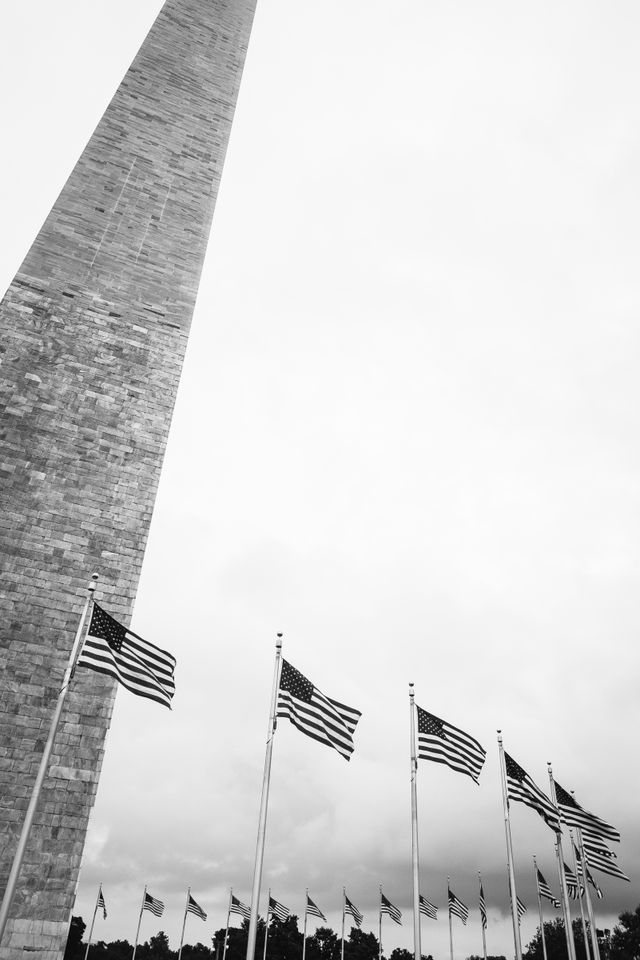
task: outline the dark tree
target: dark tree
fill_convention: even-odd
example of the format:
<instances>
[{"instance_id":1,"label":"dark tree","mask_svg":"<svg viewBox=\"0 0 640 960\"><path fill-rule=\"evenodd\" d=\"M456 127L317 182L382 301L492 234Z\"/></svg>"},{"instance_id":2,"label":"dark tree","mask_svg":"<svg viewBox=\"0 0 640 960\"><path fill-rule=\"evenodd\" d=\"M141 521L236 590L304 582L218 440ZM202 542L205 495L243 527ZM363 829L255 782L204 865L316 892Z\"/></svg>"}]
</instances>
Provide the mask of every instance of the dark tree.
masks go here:
<instances>
[{"instance_id":1,"label":"dark tree","mask_svg":"<svg viewBox=\"0 0 640 960\"><path fill-rule=\"evenodd\" d=\"M86 925L81 917L72 916L64 956L64 960L76 960L83 956L83 944L82 942Z\"/></svg>"},{"instance_id":2,"label":"dark tree","mask_svg":"<svg viewBox=\"0 0 640 960\"><path fill-rule=\"evenodd\" d=\"M285 921L281 922L273 915L270 920L267 947L267 960L300 960L302 949L302 934L298 929L298 917L291 914Z\"/></svg>"},{"instance_id":3,"label":"dark tree","mask_svg":"<svg viewBox=\"0 0 640 960\"><path fill-rule=\"evenodd\" d=\"M339 960L341 951L340 942L337 935L331 928L325 927L318 927L313 934L307 937L306 956L308 960Z\"/></svg>"},{"instance_id":4,"label":"dark tree","mask_svg":"<svg viewBox=\"0 0 640 960\"><path fill-rule=\"evenodd\" d=\"M214 960L214 952L208 947L200 942L193 945L185 944L182 951L182 960Z\"/></svg>"},{"instance_id":5,"label":"dark tree","mask_svg":"<svg viewBox=\"0 0 640 960\"><path fill-rule=\"evenodd\" d=\"M610 941L610 960L640 960L640 904L633 912L627 911L620 914L619 919L611 934ZM602 931L603 935L602 939L606 940L606 931Z\"/></svg>"},{"instance_id":6,"label":"dark tree","mask_svg":"<svg viewBox=\"0 0 640 960\"><path fill-rule=\"evenodd\" d=\"M548 960L566 960L567 950L564 923L561 918L557 918L553 921L544 923L544 934ZM540 930L538 926L536 933L523 952L523 957L527 960L543 960L543 950ZM572 924L576 953L576 960L586 960L586 955L581 920L574 920Z\"/></svg>"},{"instance_id":7,"label":"dark tree","mask_svg":"<svg viewBox=\"0 0 640 960\"><path fill-rule=\"evenodd\" d=\"M246 960L246 956L249 924L249 920L243 920L240 927L229 927L229 935L226 956L226 960ZM219 928L212 939L214 956L221 960L223 955L225 934L225 928ZM261 958L263 953L265 924L263 919L258 919L255 956Z\"/></svg>"},{"instance_id":8,"label":"dark tree","mask_svg":"<svg viewBox=\"0 0 640 960\"><path fill-rule=\"evenodd\" d=\"M395 948L390 955L389 960L413 960L414 956L414 953L404 948ZM422 960L433 960L433 956L422 954Z\"/></svg>"},{"instance_id":9,"label":"dark tree","mask_svg":"<svg viewBox=\"0 0 640 960\"><path fill-rule=\"evenodd\" d=\"M352 927L348 938L345 942L345 960L378 960L379 954L379 944L378 940L373 933L367 933L357 928Z\"/></svg>"}]
</instances>

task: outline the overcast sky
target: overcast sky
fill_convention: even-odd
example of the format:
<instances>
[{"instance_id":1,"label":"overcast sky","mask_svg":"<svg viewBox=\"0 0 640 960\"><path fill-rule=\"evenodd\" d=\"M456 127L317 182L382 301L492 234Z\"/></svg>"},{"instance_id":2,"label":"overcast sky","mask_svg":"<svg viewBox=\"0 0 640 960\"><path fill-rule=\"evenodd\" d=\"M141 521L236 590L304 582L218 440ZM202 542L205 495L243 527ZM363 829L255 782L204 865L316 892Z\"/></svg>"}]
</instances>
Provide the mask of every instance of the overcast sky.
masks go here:
<instances>
[{"instance_id":1,"label":"overcast sky","mask_svg":"<svg viewBox=\"0 0 640 960\"><path fill-rule=\"evenodd\" d=\"M249 902L276 631L284 631L284 655L325 693L363 711L351 763L281 722L276 735L263 887L300 915L305 887L338 930L342 884L376 932L378 884L404 912L404 927L384 923L383 946L411 945L408 681L415 681L417 703L475 735L489 751L480 786L438 764L420 763L418 793L423 893L444 909L447 881L472 910L468 927L455 920L455 955L481 953L476 872L482 869L490 908L488 952L512 954L495 728L503 728L506 748L542 787L550 759L560 783L621 830L620 863L634 882L602 881L606 899L596 907L599 927L640 901L638 641L640 202L640 6L634 1L395 0L259 1L133 621L136 631L178 656L174 711L119 692L74 911L89 922L101 880L110 917L96 922L97 939L134 938L143 885L167 904L162 920L144 914L141 940L163 928L177 948L187 885L210 916L206 924L190 916L186 939L207 941L224 924L229 887ZM23 0L1 9L0 282L6 288L156 14L160 0ZM525 944L537 926L531 855L557 890L552 835L532 810L516 803L512 820L518 890L529 911L522 926ZM446 910L437 923L423 920L423 950L443 960L449 951Z\"/></svg>"}]
</instances>

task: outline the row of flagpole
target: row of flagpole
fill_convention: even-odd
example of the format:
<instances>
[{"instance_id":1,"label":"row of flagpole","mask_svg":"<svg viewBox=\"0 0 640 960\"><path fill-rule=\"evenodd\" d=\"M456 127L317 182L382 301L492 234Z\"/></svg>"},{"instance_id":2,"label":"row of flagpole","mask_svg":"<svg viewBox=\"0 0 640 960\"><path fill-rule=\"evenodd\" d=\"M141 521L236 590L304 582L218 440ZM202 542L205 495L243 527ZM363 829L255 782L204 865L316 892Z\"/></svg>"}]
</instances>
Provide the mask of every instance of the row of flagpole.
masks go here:
<instances>
[{"instance_id":1,"label":"row of flagpole","mask_svg":"<svg viewBox=\"0 0 640 960\"><path fill-rule=\"evenodd\" d=\"M0 944L4 933L9 910L68 689L78 664L113 677L133 692L169 707L175 688L173 677L175 657L147 642L117 622L93 600L98 576L94 574L90 583L6 887L0 911ZM585 810L559 787L563 799L559 802L550 763L548 768L552 802L504 750L500 730L498 740L509 884L516 960L522 960L509 807L510 796L532 806L556 832L556 849L569 960L576 960L570 916L560 822L560 808L566 823L575 825L591 936L592 960L600 960L589 888L589 863L582 837L581 823L589 830L589 847L595 869L629 880L618 868L612 869L609 857L616 857L601 841L601 836L619 841L619 832ZM353 735L361 712L326 696L282 657L282 634L278 634L267 736L259 818L247 942L247 960L254 960L265 842L274 735L278 717L286 717L303 733L334 748L349 761L354 748ZM417 758L436 760L472 777L477 782L486 754L484 748L471 736L416 705L412 683L409 687L410 717L412 858L415 960L421 960L420 911L424 901L419 892L419 868L417 796ZM343 896L341 960L344 960L344 927L347 898ZM92 603L91 619L82 648L84 625ZM145 888L138 926L138 930L147 895ZM583 930L587 926L581 904ZM416 740L416 715L418 720L418 744ZM575 858L579 853L572 839Z\"/></svg>"}]
</instances>

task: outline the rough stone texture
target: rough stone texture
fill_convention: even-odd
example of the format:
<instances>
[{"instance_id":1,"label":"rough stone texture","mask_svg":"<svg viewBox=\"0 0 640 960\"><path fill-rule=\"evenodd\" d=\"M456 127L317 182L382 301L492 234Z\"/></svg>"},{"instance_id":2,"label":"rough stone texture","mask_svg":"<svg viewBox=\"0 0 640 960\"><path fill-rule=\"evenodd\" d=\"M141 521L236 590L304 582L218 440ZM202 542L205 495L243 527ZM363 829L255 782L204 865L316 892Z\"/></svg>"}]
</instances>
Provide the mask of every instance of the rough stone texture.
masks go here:
<instances>
[{"instance_id":1,"label":"rough stone texture","mask_svg":"<svg viewBox=\"0 0 640 960\"><path fill-rule=\"evenodd\" d=\"M0 306L0 582L0 676L0 895L4 889L91 572L100 571L100 594L108 610L127 624L134 600L174 401L256 0L168 0L64 188ZM0 960L36 953L43 960L58 958L65 945L89 814L94 800L113 703L112 681L80 670L69 695L0 953Z\"/></svg>"}]
</instances>

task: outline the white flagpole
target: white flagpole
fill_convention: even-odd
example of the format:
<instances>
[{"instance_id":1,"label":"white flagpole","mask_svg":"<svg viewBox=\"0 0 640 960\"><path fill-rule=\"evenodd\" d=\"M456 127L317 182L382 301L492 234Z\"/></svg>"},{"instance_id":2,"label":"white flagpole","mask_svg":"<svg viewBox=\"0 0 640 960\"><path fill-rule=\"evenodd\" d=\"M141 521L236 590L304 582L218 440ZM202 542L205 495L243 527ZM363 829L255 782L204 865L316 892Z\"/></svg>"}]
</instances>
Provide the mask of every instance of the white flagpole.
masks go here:
<instances>
[{"instance_id":1,"label":"white flagpole","mask_svg":"<svg viewBox=\"0 0 640 960\"><path fill-rule=\"evenodd\" d=\"M413 885L413 915L414 937L414 960L421 960L421 925L419 897L420 893L417 804L417 752L416 747L414 687L413 683L409 683L410 712L410 742L411 764L410 770L411 798L412 853Z\"/></svg>"},{"instance_id":2,"label":"white flagpole","mask_svg":"<svg viewBox=\"0 0 640 960\"><path fill-rule=\"evenodd\" d=\"M447 876L447 900L448 912L449 928L450 950L450 960L454 960L453 949L452 922L451 908L450 899L450 878L451 877Z\"/></svg>"},{"instance_id":3,"label":"white flagpole","mask_svg":"<svg viewBox=\"0 0 640 960\"><path fill-rule=\"evenodd\" d=\"M85 955L85 960L87 960L91 943L95 920L97 912L98 904L101 888L101 883L100 885L98 895L97 895L90 929L86 948Z\"/></svg>"},{"instance_id":4,"label":"white flagpole","mask_svg":"<svg viewBox=\"0 0 640 960\"><path fill-rule=\"evenodd\" d=\"M345 917L346 895L345 887L343 887L343 898L342 921L341 946L341 960L344 960L344 954L345 932Z\"/></svg>"},{"instance_id":5,"label":"white flagpole","mask_svg":"<svg viewBox=\"0 0 640 960\"><path fill-rule=\"evenodd\" d=\"M379 960L382 960L382 889L380 884L379 891L380 889L379 915Z\"/></svg>"},{"instance_id":6,"label":"white flagpole","mask_svg":"<svg viewBox=\"0 0 640 960\"><path fill-rule=\"evenodd\" d=\"M269 927L269 910L271 895L271 889L269 886L268 896L268 900L266 916L265 929L264 943L263 956L263 960L266 960L267 950L268 933ZM304 953L304 947L303 950Z\"/></svg>"},{"instance_id":7,"label":"white flagpole","mask_svg":"<svg viewBox=\"0 0 640 960\"><path fill-rule=\"evenodd\" d=\"M539 912L541 938L543 953L543 960L547 960L546 939L545 941L544 927L542 903L540 892L538 877L538 871L536 858L534 855L533 859L537 896Z\"/></svg>"},{"instance_id":8,"label":"white flagpole","mask_svg":"<svg viewBox=\"0 0 640 960\"><path fill-rule=\"evenodd\" d=\"M226 956L228 943L229 930L230 916L232 901L232 886L230 889L228 909L227 916L225 938L223 948L223 956L222 960L226 960Z\"/></svg>"},{"instance_id":9,"label":"white flagpole","mask_svg":"<svg viewBox=\"0 0 640 960\"><path fill-rule=\"evenodd\" d=\"M522 955L519 920L517 914L517 897L513 859L513 855L506 776L506 766L501 731L498 730L499 757L501 777L506 843L512 919L516 960L522 960ZM574 956L569 960L575 960Z\"/></svg>"},{"instance_id":10,"label":"white flagpole","mask_svg":"<svg viewBox=\"0 0 640 960\"><path fill-rule=\"evenodd\" d=\"M302 960L305 960L306 950L307 925L308 907L308 888L305 888L305 909L304 920L303 937L303 941Z\"/></svg>"},{"instance_id":11,"label":"white flagpole","mask_svg":"<svg viewBox=\"0 0 640 960\"><path fill-rule=\"evenodd\" d=\"M12 900L41 792L61 715L69 684L74 672L81 645L84 625L97 583L98 575L94 574L88 588L88 592L79 622L70 656L50 726L49 732L35 780L25 818L0 908L0 945L2 942Z\"/></svg>"},{"instance_id":12,"label":"white flagpole","mask_svg":"<svg viewBox=\"0 0 640 960\"><path fill-rule=\"evenodd\" d=\"M586 956L586 960L591 960L587 928L584 911L583 897L586 892L586 876L583 868L582 873L582 893L581 890L580 869L572 830L570 828L569 833L573 856L574 868L578 885L578 897L585 952Z\"/></svg>"},{"instance_id":13,"label":"white flagpole","mask_svg":"<svg viewBox=\"0 0 640 960\"><path fill-rule=\"evenodd\" d=\"M487 960L486 940L486 936L484 920L481 914L482 941L483 943L483 954L484 960ZM482 883L481 874L479 870L478 872L479 882L480 886L480 890L482 890ZM486 912L486 900L485 902L485 914ZM546 957L543 959L546 960Z\"/></svg>"},{"instance_id":14,"label":"white flagpole","mask_svg":"<svg viewBox=\"0 0 640 960\"><path fill-rule=\"evenodd\" d=\"M556 837L556 853L558 861L558 868L561 892L561 901L563 910L566 940L569 960L576 960L576 954L571 917L564 865L564 858L562 846L562 839L561 832L557 832ZM550 794L552 802L558 811L557 801L551 763L547 762L550 785Z\"/></svg>"},{"instance_id":15,"label":"white flagpole","mask_svg":"<svg viewBox=\"0 0 640 960\"><path fill-rule=\"evenodd\" d=\"M183 945L184 935L186 923L189 902L190 892L190 886L188 889L183 920L180 944L177 960L181 960L181 956Z\"/></svg>"},{"instance_id":16,"label":"white flagpole","mask_svg":"<svg viewBox=\"0 0 640 960\"><path fill-rule=\"evenodd\" d=\"M139 933L141 923L142 913L143 913L146 896L147 887L145 884L140 910L139 917L133 951L132 960L135 960L135 957L138 943Z\"/></svg>"},{"instance_id":17,"label":"white flagpole","mask_svg":"<svg viewBox=\"0 0 640 960\"><path fill-rule=\"evenodd\" d=\"M589 922L592 949L594 960L600 960L600 954L595 919L587 875L588 864L584 848L582 833L581 829L576 827L576 831L582 864L584 885Z\"/></svg>"},{"instance_id":18,"label":"white flagpole","mask_svg":"<svg viewBox=\"0 0 640 960\"><path fill-rule=\"evenodd\" d=\"M266 831L266 824L273 742L276 726L276 707L281 663L282 633L277 634L273 687L266 746L262 793L261 800L254 872L250 918L247 943L246 960L254 960L255 952L260 890Z\"/></svg>"}]
</instances>

